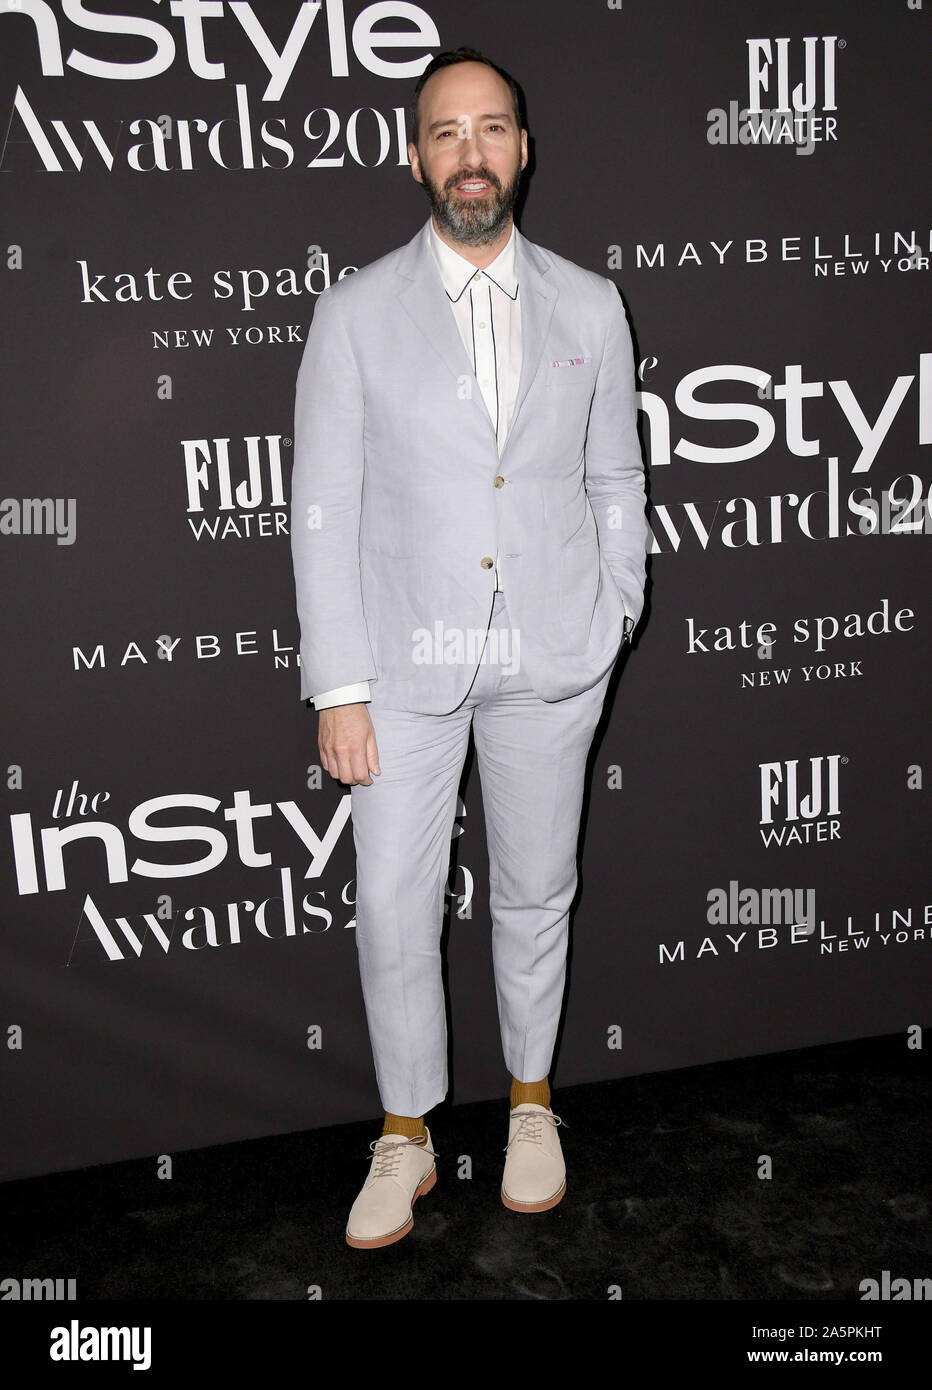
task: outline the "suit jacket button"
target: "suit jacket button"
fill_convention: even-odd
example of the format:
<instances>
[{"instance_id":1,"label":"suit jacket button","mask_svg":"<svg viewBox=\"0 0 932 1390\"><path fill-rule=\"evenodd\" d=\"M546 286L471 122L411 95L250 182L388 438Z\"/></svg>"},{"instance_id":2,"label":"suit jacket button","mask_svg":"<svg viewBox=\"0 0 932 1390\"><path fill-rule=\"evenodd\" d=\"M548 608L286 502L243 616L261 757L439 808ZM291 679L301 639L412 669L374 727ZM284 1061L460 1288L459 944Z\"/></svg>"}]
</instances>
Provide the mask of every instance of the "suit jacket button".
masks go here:
<instances>
[{"instance_id":1,"label":"suit jacket button","mask_svg":"<svg viewBox=\"0 0 932 1390\"><path fill-rule=\"evenodd\" d=\"M504 479L501 475L497 475L493 481L495 488L501 488L504 484Z\"/></svg>"},{"instance_id":2,"label":"suit jacket button","mask_svg":"<svg viewBox=\"0 0 932 1390\"><path fill-rule=\"evenodd\" d=\"M483 557L481 561L482 568L488 569L492 568L494 564L494 560L489 557Z\"/></svg>"}]
</instances>

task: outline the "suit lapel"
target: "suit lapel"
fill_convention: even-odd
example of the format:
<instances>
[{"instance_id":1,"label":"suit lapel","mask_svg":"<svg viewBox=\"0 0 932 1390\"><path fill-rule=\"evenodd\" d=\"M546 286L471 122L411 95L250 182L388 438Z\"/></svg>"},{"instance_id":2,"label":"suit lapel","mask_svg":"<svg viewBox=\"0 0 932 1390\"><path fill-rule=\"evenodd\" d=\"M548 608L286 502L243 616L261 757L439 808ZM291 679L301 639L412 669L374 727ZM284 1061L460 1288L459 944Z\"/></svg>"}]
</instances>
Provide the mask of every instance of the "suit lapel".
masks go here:
<instances>
[{"instance_id":1,"label":"suit lapel","mask_svg":"<svg viewBox=\"0 0 932 1390\"><path fill-rule=\"evenodd\" d=\"M468 354L461 340L428 239L428 222L403 249L397 269L402 281L398 301L455 378L470 377L473 388L470 395L494 441L494 426L489 415ZM524 400L538 369L559 291L548 280L548 264L535 245L523 238L516 228L516 254L515 267L521 313L522 363L514 409L503 452L507 453Z\"/></svg>"}]
</instances>

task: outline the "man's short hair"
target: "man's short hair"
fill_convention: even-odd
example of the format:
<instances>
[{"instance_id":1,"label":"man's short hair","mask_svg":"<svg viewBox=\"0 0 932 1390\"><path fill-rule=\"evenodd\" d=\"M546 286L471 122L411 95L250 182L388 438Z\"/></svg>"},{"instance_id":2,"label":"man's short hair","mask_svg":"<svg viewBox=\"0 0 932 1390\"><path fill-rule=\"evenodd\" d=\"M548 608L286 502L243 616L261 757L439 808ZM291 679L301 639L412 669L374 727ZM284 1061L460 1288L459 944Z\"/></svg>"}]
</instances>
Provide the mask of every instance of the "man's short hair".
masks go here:
<instances>
[{"instance_id":1,"label":"man's short hair","mask_svg":"<svg viewBox=\"0 0 932 1390\"><path fill-rule=\"evenodd\" d=\"M418 107L420 94L428 79L440 69L462 62L476 62L484 64L496 72L507 84L511 94L515 116L519 129L526 128L523 97L519 86L509 73L477 50L469 47L461 46L453 50L444 51L434 56L417 81L410 110L414 144L418 144Z\"/></svg>"}]
</instances>

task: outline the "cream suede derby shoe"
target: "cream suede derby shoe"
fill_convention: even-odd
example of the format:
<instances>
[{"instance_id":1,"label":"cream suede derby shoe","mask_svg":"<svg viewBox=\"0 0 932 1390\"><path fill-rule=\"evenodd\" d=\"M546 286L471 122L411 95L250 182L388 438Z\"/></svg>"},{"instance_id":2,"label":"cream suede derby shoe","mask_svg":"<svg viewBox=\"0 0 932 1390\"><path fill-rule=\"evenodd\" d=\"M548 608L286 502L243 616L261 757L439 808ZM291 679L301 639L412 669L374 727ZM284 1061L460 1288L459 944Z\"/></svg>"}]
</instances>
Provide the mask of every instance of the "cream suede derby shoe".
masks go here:
<instances>
[{"instance_id":1,"label":"cream suede derby shoe","mask_svg":"<svg viewBox=\"0 0 932 1390\"><path fill-rule=\"evenodd\" d=\"M400 1134L386 1133L368 1146L373 1152L369 1175L351 1209L346 1231L346 1243L353 1247L366 1249L386 1246L403 1238L413 1227L413 1205L417 1198L430 1191L436 1182L435 1154L428 1129L425 1138L411 1139Z\"/></svg>"},{"instance_id":2,"label":"cream suede derby shoe","mask_svg":"<svg viewBox=\"0 0 932 1390\"><path fill-rule=\"evenodd\" d=\"M501 1195L504 1205L514 1211L537 1212L550 1209L561 1201L566 1191L566 1171L557 1128L563 1121L546 1107L533 1103L523 1103L510 1111L509 1134Z\"/></svg>"}]
</instances>

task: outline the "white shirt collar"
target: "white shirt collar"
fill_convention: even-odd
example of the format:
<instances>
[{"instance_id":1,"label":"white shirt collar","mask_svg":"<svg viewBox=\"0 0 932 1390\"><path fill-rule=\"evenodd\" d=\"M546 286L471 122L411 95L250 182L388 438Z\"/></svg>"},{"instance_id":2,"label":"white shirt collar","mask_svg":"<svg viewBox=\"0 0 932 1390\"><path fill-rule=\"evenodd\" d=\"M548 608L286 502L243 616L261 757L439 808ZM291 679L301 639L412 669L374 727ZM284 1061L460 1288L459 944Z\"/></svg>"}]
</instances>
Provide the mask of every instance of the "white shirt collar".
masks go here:
<instances>
[{"instance_id":1,"label":"white shirt collar","mask_svg":"<svg viewBox=\"0 0 932 1390\"><path fill-rule=\"evenodd\" d=\"M451 300L457 301L479 269L444 242L437 234L431 216L428 220L428 238L446 291ZM512 300L516 297L518 284L515 273L516 227L513 221L509 241L499 254L481 273L498 285Z\"/></svg>"}]
</instances>

